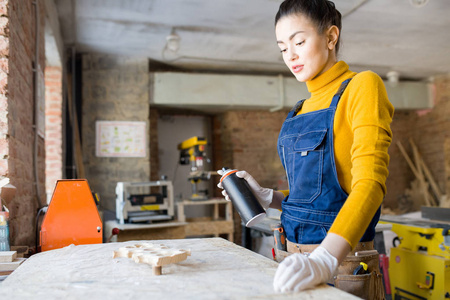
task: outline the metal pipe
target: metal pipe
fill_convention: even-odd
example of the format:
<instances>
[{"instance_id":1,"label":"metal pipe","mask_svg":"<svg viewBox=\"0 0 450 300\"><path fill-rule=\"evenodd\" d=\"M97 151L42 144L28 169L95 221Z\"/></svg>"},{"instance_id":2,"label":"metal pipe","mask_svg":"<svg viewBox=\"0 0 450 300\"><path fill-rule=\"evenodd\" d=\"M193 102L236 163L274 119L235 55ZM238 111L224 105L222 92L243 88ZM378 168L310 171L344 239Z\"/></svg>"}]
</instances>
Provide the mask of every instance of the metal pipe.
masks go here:
<instances>
[{"instance_id":1,"label":"metal pipe","mask_svg":"<svg viewBox=\"0 0 450 300\"><path fill-rule=\"evenodd\" d=\"M38 0L36 0L32 3L35 7L35 62L33 70L34 74L34 122L33 126L35 135L34 142L34 154L33 152L34 169L35 185L36 197L38 202L39 208L43 206L40 199L39 179L38 162L38 127L39 109L38 105L39 89L39 46L40 20L39 7Z\"/></svg>"},{"instance_id":2,"label":"metal pipe","mask_svg":"<svg viewBox=\"0 0 450 300\"><path fill-rule=\"evenodd\" d=\"M72 100L70 104L71 104L71 119L72 139L72 177L70 177L74 179L78 177L76 174L80 171L76 168L76 155L75 150L76 152L75 134L77 134L75 131L75 122L78 120L75 120L76 108L75 102L76 100L76 90L75 92L76 86L75 87L76 79L76 73L75 66L76 68L76 63L75 59L76 51L75 47L72 47L71 62L72 67L71 74L72 72L71 81L71 98Z\"/></svg>"}]
</instances>

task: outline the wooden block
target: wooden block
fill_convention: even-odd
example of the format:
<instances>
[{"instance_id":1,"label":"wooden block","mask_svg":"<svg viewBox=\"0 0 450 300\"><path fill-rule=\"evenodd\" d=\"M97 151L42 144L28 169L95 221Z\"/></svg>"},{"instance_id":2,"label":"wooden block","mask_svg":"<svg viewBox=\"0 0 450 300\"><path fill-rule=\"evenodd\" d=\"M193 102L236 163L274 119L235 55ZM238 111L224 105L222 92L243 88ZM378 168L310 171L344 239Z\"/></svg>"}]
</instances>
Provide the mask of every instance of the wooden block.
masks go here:
<instances>
[{"instance_id":1,"label":"wooden block","mask_svg":"<svg viewBox=\"0 0 450 300\"><path fill-rule=\"evenodd\" d=\"M149 264L153 266L153 275L161 275L162 271L161 267L168 264L180 262L186 260L188 255L190 257L190 250L178 249L173 249L168 247L162 244L143 243L119 248L118 250L113 252L113 258L122 257L131 258L137 263L145 263Z\"/></svg>"},{"instance_id":2,"label":"wooden block","mask_svg":"<svg viewBox=\"0 0 450 300\"><path fill-rule=\"evenodd\" d=\"M9 262L13 262L17 257L17 251L0 251L0 263Z\"/></svg>"},{"instance_id":3,"label":"wooden block","mask_svg":"<svg viewBox=\"0 0 450 300\"><path fill-rule=\"evenodd\" d=\"M26 256L27 257L28 257L29 247L27 246L11 246L11 251L17 251L17 258L22 258Z\"/></svg>"},{"instance_id":4,"label":"wooden block","mask_svg":"<svg viewBox=\"0 0 450 300\"><path fill-rule=\"evenodd\" d=\"M162 266L153 266L152 271L153 269L153 274L157 276L158 276L162 274Z\"/></svg>"},{"instance_id":5,"label":"wooden block","mask_svg":"<svg viewBox=\"0 0 450 300\"><path fill-rule=\"evenodd\" d=\"M16 192L16 187L8 183L0 188L1 199L3 199L3 204L6 204L8 207L14 197Z\"/></svg>"},{"instance_id":6,"label":"wooden block","mask_svg":"<svg viewBox=\"0 0 450 300\"><path fill-rule=\"evenodd\" d=\"M10 275L13 271L13 270L9 271L0 271L0 276L6 276Z\"/></svg>"},{"instance_id":7,"label":"wooden block","mask_svg":"<svg viewBox=\"0 0 450 300\"><path fill-rule=\"evenodd\" d=\"M25 258L17 258L12 262L10 262L0 263L0 271L11 271L16 269L27 259Z\"/></svg>"}]
</instances>

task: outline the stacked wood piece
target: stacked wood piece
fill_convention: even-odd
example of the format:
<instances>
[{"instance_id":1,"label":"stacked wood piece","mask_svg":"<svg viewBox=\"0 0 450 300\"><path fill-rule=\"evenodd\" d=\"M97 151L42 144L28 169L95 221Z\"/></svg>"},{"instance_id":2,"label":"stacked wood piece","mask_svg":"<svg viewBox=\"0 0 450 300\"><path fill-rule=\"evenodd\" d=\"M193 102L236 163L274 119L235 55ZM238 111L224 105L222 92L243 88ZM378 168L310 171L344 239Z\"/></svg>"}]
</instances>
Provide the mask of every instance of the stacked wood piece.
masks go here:
<instances>
[{"instance_id":1,"label":"stacked wood piece","mask_svg":"<svg viewBox=\"0 0 450 300\"><path fill-rule=\"evenodd\" d=\"M133 259L137 263L145 263L149 264L153 266L153 275L162 275L162 266L168 264L180 262L186 260L188 255L190 257L190 250L176 249L172 249L162 244L143 243L119 248L118 250L113 252L113 258L120 257L125 257Z\"/></svg>"},{"instance_id":2,"label":"stacked wood piece","mask_svg":"<svg viewBox=\"0 0 450 300\"><path fill-rule=\"evenodd\" d=\"M420 204L428 206L440 206L442 201L444 203L446 197L441 191L439 187L433 177L429 169L425 163L417 147L411 138L409 141L412 149L414 162L407 153L405 149L400 141L397 142L397 146L398 146L401 152L415 176L416 180L412 182L412 191L417 191L421 194L419 196L422 200ZM410 195L414 198L418 195Z\"/></svg>"},{"instance_id":3,"label":"stacked wood piece","mask_svg":"<svg viewBox=\"0 0 450 300\"><path fill-rule=\"evenodd\" d=\"M0 276L12 274L11 273L16 269L24 262L25 258L17 258L17 252L15 251L0 251Z\"/></svg>"}]
</instances>

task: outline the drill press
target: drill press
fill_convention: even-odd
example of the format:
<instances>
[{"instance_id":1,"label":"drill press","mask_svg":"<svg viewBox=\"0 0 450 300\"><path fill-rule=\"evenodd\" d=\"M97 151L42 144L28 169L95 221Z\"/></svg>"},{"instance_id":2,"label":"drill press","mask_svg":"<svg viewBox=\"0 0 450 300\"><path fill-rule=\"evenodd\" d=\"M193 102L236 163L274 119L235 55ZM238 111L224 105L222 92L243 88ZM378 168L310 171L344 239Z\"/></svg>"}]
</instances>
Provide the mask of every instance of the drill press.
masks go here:
<instances>
[{"instance_id":1,"label":"drill press","mask_svg":"<svg viewBox=\"0 0 450 300\"><path fill-rule=\"evenodd\" d=\"M208 200L208 190L198 190L198 183L209 180L211 176L211 171L204 171L204 167L205 159L208 163L210 159L206 159L205 146L207 142L206 138L194 136L182 142L178 146L178 150L180 150L180 158L179 163L183 165L191 164L190 172L188 178L192 185L192 194L190 200Z\"/></svg>"}]
</instances>

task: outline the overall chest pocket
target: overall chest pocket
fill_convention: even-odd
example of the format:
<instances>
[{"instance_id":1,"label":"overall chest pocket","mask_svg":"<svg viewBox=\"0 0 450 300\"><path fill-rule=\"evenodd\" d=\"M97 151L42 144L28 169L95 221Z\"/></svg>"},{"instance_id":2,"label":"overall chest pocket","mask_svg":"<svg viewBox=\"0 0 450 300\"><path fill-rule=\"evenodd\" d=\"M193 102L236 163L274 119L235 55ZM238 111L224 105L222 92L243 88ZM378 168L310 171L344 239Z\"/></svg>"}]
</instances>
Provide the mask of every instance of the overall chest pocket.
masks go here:
<instances>
[{"instance_id":1,"label":"overall chest pocket","mask_svg":"<svg viewBox=\"0 0 450 300\"><path fill-rule=\"evenodd\" d=\"M327 129L312 131L297 136L292 142L289 153L289 162L287 162L287 171L290 176L290 190L289 201L311 203L321 193L323 167L324 163L324 151Z\"/></svg>"}]
</instances>

